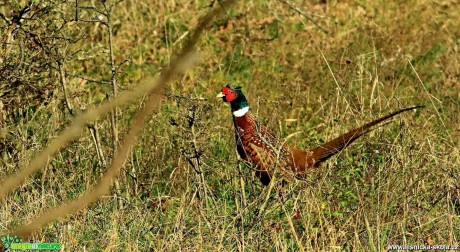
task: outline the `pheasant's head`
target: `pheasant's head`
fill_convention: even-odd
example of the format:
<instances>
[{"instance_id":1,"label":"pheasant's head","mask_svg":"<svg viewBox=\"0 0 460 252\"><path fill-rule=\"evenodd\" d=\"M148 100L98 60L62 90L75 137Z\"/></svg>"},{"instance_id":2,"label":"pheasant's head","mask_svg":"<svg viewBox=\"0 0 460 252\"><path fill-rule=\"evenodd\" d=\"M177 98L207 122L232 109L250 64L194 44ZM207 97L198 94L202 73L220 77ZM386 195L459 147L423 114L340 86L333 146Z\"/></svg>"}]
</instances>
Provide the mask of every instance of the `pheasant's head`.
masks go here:
<instances>
[{"instance_id":1,"label":"pheasant's head","mask_svg":"<svg viewBox=\"0 0 460 252\"><path fill-rule=\"evenodd\" d=\"M241 87L235 87L228 85L224 87L223 87L221 92L217 95L217 98L222 98L224 102L229 102L231 106L233 115L236 117L241 117L245 115L249 110L249 106L247 101L243 93L242 92Z\"/></svg>"}]
</instances>

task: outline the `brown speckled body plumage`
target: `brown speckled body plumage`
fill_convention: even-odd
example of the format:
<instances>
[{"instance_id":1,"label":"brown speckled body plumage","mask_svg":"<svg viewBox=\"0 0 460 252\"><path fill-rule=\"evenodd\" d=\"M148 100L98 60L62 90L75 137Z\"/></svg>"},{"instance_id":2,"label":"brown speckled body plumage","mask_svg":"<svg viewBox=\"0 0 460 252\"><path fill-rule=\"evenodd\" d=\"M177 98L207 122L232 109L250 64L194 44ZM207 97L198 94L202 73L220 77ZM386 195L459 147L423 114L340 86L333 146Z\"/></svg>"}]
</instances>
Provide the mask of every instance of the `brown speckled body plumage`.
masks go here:
<instances>
[{"instance_id":1,"label":"brown speckled body plumage","mask_svg":"<svg viewBox=\"0 0 460 252\"><path fill-rule=\"evenodd\" d=\"M257 175L263 184L268 185L274 169L279 168L281 174L284 179L288 179L295 176L298 177L305 171L306 167L313 165L313 163L303 165L297 165L295 156L308 156L306 152L295 149L285 143L281 143L279 138L272 133L267 127L258 123L252 113L248 112L243 117L233 117L235 129L235 135L237 150L240 156L245 162L249 166L254 168Z\"/></svg>"}]
</instances>

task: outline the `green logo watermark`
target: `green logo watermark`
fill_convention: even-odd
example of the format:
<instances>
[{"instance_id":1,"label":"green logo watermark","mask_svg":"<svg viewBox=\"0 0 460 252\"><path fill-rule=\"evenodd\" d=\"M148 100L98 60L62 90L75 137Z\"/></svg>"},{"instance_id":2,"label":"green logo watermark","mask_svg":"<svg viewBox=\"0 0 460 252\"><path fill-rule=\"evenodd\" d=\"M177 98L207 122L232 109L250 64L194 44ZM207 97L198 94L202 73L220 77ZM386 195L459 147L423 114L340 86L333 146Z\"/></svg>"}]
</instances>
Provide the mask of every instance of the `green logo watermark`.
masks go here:
<instances>
[{"instance_id":1,"label":"green logo watermark","mask_svg":"<svg viewBox=\"0 0 460 252\"><path fill-rule=\"evenodd\" d=\"M31 243L23 242L21 241L23 240L16 236L12 236L6 235L8 236L3 236L1 237L1 241L6 250L23 250L21 251L30 250L60 250L61 248L61 244L59 243Z\"/></svg>"}]
</instances>

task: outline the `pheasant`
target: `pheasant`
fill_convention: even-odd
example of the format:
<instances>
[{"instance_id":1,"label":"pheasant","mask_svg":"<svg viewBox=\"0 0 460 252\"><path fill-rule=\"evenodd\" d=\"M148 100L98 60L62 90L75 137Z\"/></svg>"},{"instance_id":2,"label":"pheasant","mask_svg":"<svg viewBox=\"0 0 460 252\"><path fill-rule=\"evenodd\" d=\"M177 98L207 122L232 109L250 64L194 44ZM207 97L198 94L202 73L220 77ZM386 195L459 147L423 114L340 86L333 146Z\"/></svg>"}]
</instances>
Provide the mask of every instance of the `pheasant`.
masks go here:
<instances>
[{"instance_id":1,"label":"pheasant","mask_svg":"<svg viewBox=\"0 0 460 252\"><path fill-rule=\"evenodd\" d=\"M306 151L295 148L282 141L277 137L265 126L259 123L249 109L249 105L240 87L234 87L227 84L217 96L217 98L222 98L224 102L229 102L232 110L235 133L237 151L241 158L249 167L253 167L257 176L264 185L268 185L275 172L278 171L282 178L289 181L293 178L302 178L310 168L318 167L326 160L348 146L354 141L371 130L371 127L392 117L403 112L415 109L424 106L415 106L406 108L399 110L354 129L338 137L315 148Z\"/></svg>"}]
</instances>

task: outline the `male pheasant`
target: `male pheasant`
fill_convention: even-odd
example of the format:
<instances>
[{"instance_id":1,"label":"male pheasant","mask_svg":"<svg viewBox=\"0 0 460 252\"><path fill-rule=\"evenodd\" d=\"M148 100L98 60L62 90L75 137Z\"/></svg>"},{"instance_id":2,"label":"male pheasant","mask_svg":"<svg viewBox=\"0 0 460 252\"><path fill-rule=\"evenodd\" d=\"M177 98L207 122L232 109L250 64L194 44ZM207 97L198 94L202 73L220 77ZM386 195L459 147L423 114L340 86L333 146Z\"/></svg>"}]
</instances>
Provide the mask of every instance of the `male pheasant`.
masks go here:
<instances>
[{"instance_id":1,"label":"male pheasant","mask_svg":"<svg viewBox=\"0 0 460 252\"><path fill-rule=\"evenodd\" d=\"M299 178L303 177L309 168L316 167L333 155L339 152L361 136L370 131L371 127L400 113L418 108L423 106L417 106L401 109L350 131L330 141L308 151L300 150L290 146L276 137L267 127L257 122L254 116L249 109L248 103L240 87L234 87L227 85L222 90L217 96L217 98L222 98L224 102L230 102L235 130L237 150L240 156L248 166L255 168L256 174L264 185L268 185L275 171L279 171L279 173L283 179L289 179L294 177Z\"/></svg>"}]
</instances>

